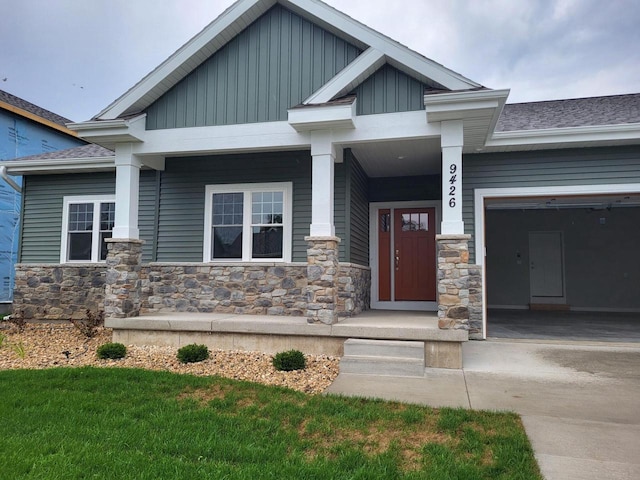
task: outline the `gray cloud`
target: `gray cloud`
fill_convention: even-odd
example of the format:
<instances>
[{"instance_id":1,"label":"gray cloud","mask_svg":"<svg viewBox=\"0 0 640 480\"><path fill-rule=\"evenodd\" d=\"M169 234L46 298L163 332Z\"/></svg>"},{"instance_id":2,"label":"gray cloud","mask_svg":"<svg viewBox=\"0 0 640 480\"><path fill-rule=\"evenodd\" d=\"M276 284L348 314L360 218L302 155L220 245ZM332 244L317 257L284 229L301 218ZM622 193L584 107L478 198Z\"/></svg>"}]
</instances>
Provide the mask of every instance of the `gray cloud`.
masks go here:
<instances>
[{"instance_id":1,"label":"gray cloud","mask_svg":"<svg viewBox=\"0 0 640 480\"><path fill-rule=\"evenodd\" d=\"M327 0L332 6L418 52L490 88L511 88L510 102L640 92L640 30L636 27L640 16L640 2L633 0L611 0L607 2L592 0L405 0L391 4L377 0ZM201 0L42 0L0 0L3 15L0 35L0 88L77 121L90 118L132 86L205 26L231 4L231 0L206 1Z\"/></svg>"}]
</instances>

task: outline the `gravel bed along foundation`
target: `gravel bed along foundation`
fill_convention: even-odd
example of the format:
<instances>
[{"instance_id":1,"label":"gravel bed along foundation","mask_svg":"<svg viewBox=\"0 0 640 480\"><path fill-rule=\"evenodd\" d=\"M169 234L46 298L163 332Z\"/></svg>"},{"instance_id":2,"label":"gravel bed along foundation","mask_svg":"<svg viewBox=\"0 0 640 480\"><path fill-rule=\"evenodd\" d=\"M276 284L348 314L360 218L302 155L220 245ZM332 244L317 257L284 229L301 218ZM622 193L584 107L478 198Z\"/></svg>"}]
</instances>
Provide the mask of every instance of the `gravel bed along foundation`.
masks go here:
<instances>
[{"instance_id":1,"label":"gravel bed along foundation","mask_svg":"<svg viewBox=\"0 0 640 480\"><path fill-rule=\"evenodd\" d=\"M214 375L272 385L282 386L309 393L321 393L332 383L339 371L339 357L306 355L307 367L303 371L284 372L276 371L272 364L272 355L256 352L211 350L209 359L199 363L183 364L176 359L177 349L172 347L146 346L127 346L126 358L118 360L99 360L95 354L98 346L111 341L111 329L99 328L96 336L88 339L71 324L29 324L19 333L16 327L0 322L0 370L11 369L37 369L74 366L125 367L150 369L205 376Z\"/></svg>"}]
</instances>

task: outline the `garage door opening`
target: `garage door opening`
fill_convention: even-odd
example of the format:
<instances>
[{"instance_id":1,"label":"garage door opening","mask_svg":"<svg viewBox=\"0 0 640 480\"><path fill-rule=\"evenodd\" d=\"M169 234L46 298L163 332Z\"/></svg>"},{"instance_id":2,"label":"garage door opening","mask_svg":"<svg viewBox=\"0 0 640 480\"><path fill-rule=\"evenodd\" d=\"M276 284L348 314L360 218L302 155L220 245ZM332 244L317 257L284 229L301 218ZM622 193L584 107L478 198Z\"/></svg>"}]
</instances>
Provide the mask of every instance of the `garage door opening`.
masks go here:
<instances>
[{"instance_id":1,"label":"garage door opening","mask_svg":"<svg viewBox=\"0 0 640 480\"><path fill-rule=\"evenodd\" d=\"M640 342L640 195L621 193L615 195L533 196L484 198L484 227L486 311L486 337Z\"/></svg>"}]
</instances>

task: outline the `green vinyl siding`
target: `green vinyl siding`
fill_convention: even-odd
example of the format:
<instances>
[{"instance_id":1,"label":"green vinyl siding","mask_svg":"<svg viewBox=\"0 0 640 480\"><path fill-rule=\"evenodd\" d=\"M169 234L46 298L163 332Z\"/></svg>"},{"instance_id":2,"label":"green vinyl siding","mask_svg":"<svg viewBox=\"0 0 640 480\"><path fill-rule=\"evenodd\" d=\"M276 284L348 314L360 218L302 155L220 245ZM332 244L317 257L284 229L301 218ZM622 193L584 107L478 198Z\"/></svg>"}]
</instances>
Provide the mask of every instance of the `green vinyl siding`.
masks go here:
<instances>
[{"instance_id":1,"label":"green vinyl siding","mask_svg":"<svg viewBox=\"0 0 640 480\"><path fill-rule=\"evenodd\" d=\"M25 176L23 189L24 197L24 206L22 218L20 263L59 263L62 226L63 200L64 196L111 195L115 194L115 173L106 173L41 175ZM140 224L141 238L146 242L143 248L143 259L149 260L151 255L153 234L153 223L149 224L150 213L155 203L154 198L150 197L155 177L153 172L145 171L141 173L140 188Z\"/></svg>"},{"instance_id":2,"label":"green vinyl siding","mask_svg":"<svg viewBox=\"0 0 640 480\"><path fill-rule=\"evenodd\" d=\"M465 233L474 235L475 221L474 214L474 189L479 188L499 188L532 187L640 183L640 147L610 147L583 149L546 150L523 152L477 154L465 155L463 159L463 219L465 226ZM472 237L470 244L470 257L475 262L475 244Z\"/></svg>"},{"instance_id":3,"label":"green vinyl siding","mask_svg":"<svg viewBox=\"0 0 640 480\"><path fill-rule=\"evenodd\" d=\"M287 109L299 104L357 57L361 50L277 4L234 38L147 109L147 129L157 129L283 121L287 119Z\"/></svg>"},{"instance_id":4,"label":"green vinyl siding","mask_svg":"<svg viewBox=\"0 0 640 480\"><path fill-rule=\"evenodd\" d=\"M354 92L357 96L357 115L377 114L424 110L424 91L428 86L410 77L392 66L386 64L356 88Z\"/></svg>"},{"instance_id":5,"label":"green vinyl siding","mask_svg":"<svg viewBox=\"0 0 640 480\"><path fill-rule=\"evenodd\" d=\"M345 160L348 170L348 183L349 187L347 196L349 208L347 214L349 218L348 229L345 233L347 256L347 261L358 264L368 266L369 264L369 212L368 185L369 179L358 161L349 150L345 155Z\"/></svg>"},{"instance_id":6,"label":"green vinyl siding","mask_svg":"<svg viewBox=\"0 0 640 480\"><path fill-rule=\"evenodd\" d=\"M201 262L203 257L205 190L205 185L280 182L292 182L293 192L292 260L296 262L307 262L307 245L303 237L308 236L311 220L311 159L309 151L174 158L166 159L166 169L161 175L157 254L157 262ZM336 234L341 235L344 230L344 191L344 177L341 166L336 165L335 199Z\"/></svg>"}]
</instances>

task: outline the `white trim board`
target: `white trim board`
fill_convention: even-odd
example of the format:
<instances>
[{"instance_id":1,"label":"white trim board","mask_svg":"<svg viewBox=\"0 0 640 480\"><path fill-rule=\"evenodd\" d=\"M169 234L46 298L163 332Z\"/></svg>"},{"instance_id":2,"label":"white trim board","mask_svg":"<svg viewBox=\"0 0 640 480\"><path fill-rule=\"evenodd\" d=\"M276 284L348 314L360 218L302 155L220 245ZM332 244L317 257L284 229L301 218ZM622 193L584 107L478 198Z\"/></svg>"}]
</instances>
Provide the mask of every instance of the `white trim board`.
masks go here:
<instances>
[{"instance_id":1,"label":"white trim board","mask_svg":"<svg viewBox=\"0 0 640 480\"><path fill-rule=\"evenodd\" d=\"M203 263L210 264L224 264L243 263L247 264L260 263L290 263L292 258L292 227L293 219L292 198L293 184L289 182L278 182L274 183L224 184L205 185L205 207L203 253ZM255 192L283 192L283 233L282 258L252 258L251 230L252 224L252 206L251 195ZM212 198L213 194L228 193L243 193L242 259L211 259L212 245L212 215L213 211Z\"/></svg>"}]
</instances>

